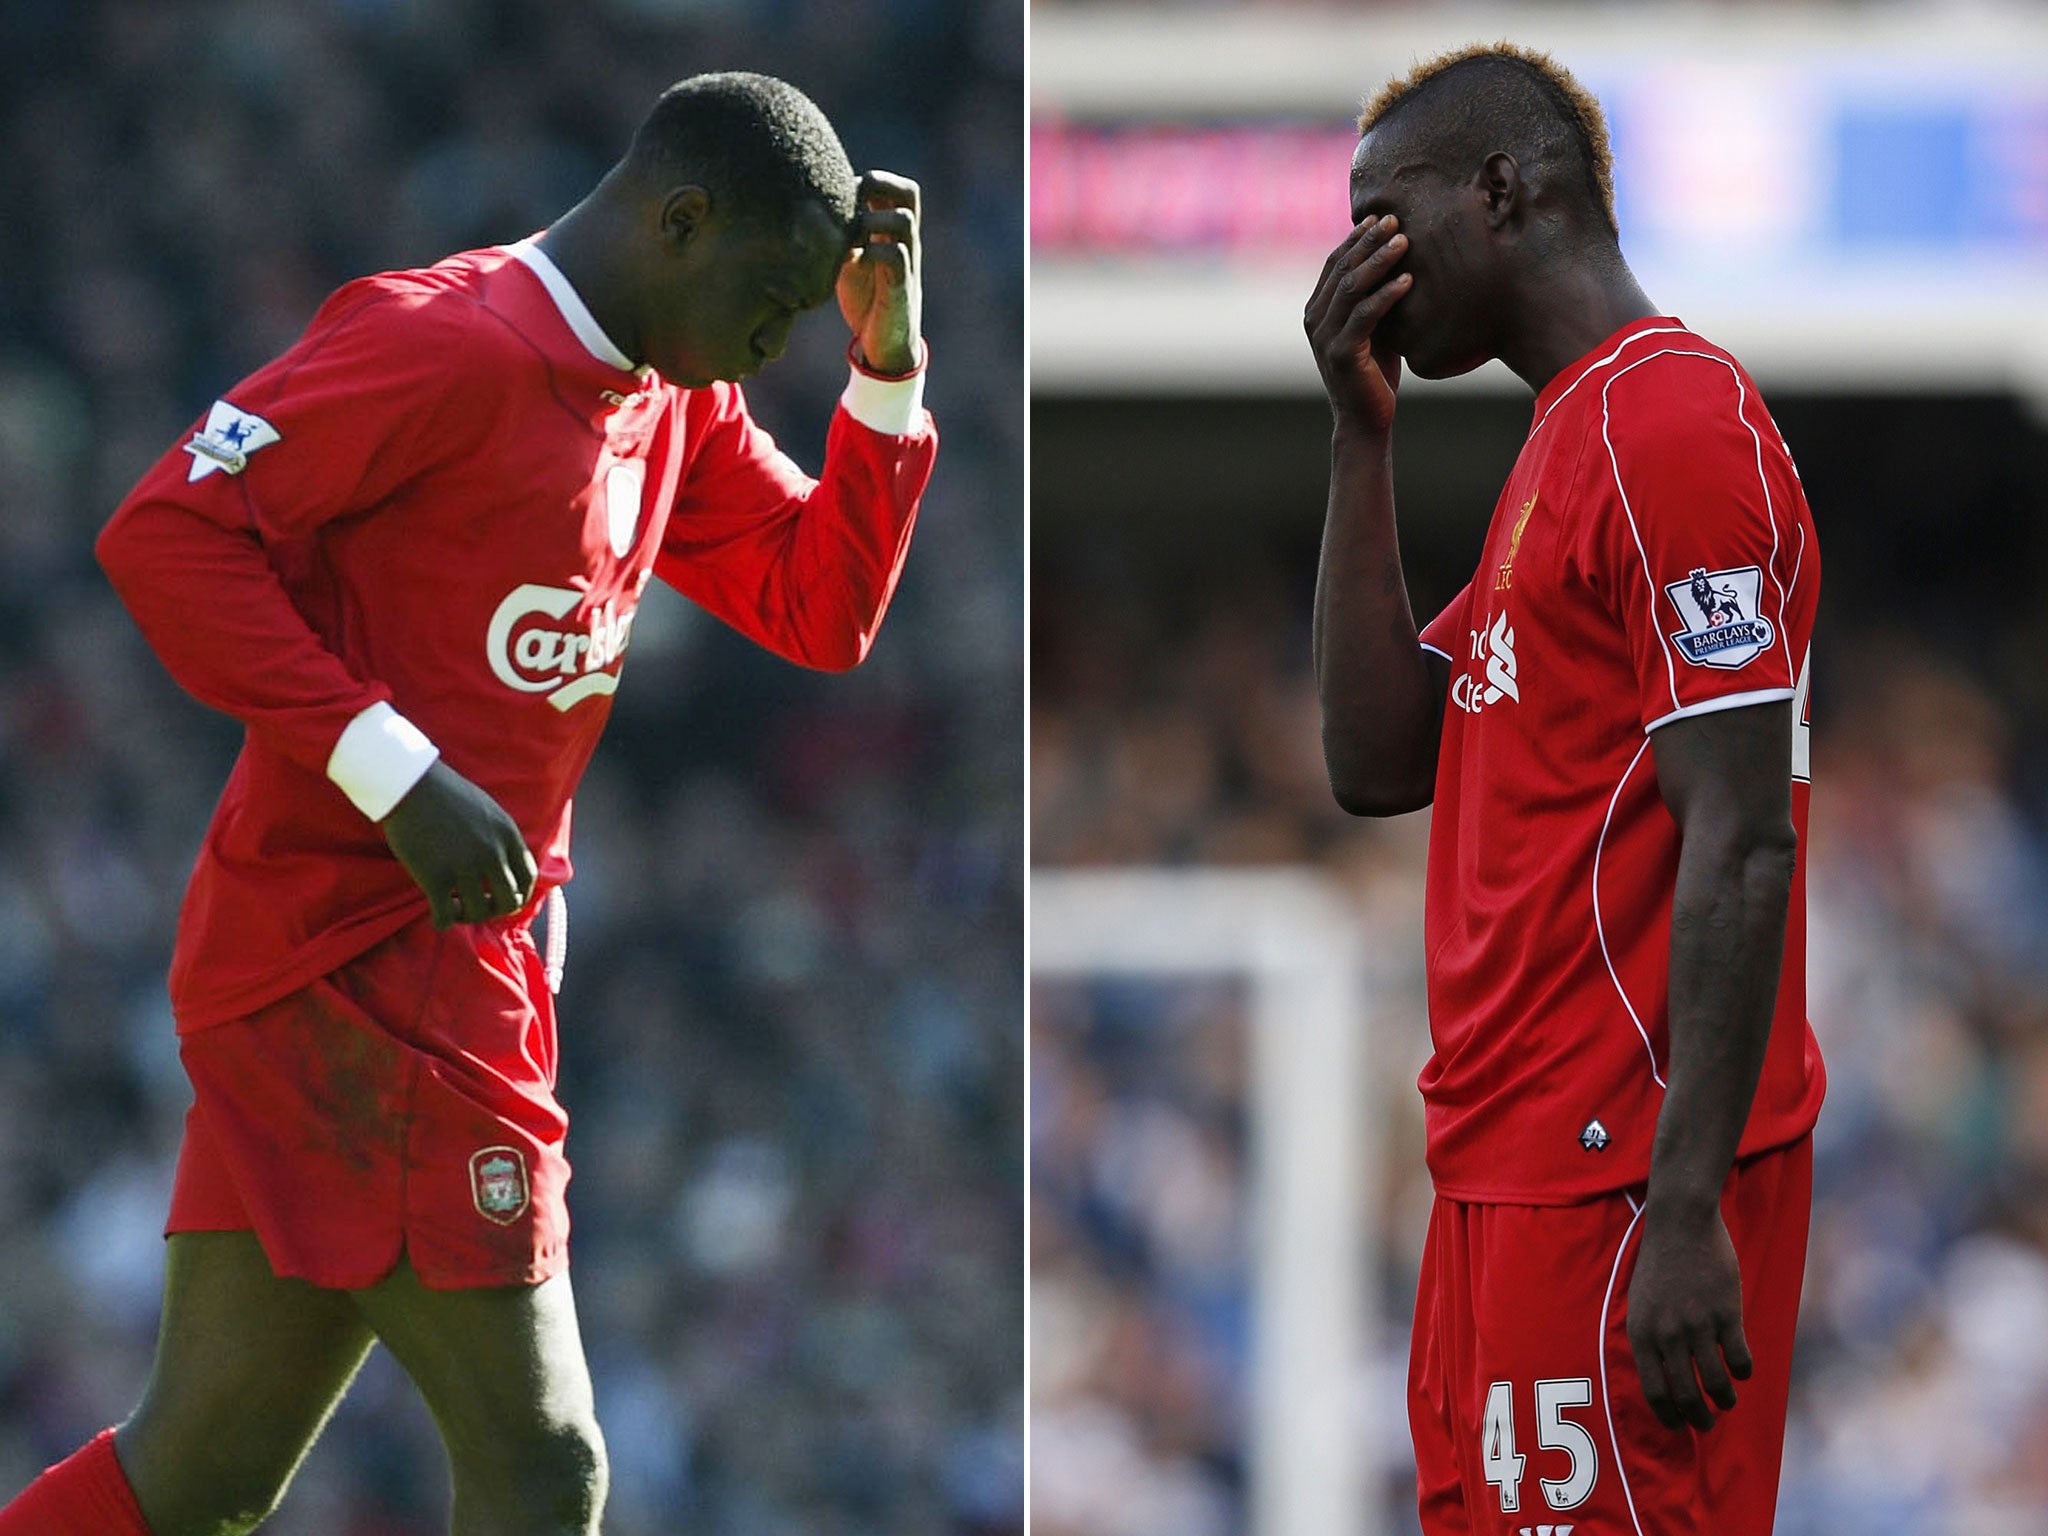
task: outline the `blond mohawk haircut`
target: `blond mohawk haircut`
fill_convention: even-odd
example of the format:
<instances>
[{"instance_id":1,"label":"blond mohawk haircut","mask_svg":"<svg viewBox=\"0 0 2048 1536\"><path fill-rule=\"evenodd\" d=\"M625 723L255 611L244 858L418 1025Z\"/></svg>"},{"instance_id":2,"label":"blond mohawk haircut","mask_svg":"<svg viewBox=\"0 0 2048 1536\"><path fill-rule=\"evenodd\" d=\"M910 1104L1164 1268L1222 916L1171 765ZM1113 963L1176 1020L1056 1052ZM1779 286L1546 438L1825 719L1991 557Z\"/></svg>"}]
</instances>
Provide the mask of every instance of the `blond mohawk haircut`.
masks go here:
<instances>
[{"instance_id":1,"label":"blond mohawk haircut","mask_svg":"<svg viewBox=\"0 0 2048 1536\"><path fill-rule=\"evenodd\" d=\"M1401 107L1449 89L1465 76L1472 76L1472 99L1466 108L1466 127L1480 126L1476 119L1500 116L1509 120L1503 126L1541 134L1542 124L1517 120L1529 117L1526 103L1514 101L1513 85L1533 86L1557 125L1574 141L1570 147L1589 181L1586 190L1610 232L1619 235L1614 193L1612 152L1604 114L1597 100L1568 69L1546 53L1505 40L1451 50L1419 63L1386 84L1366 104L1357 121L1360 134L1365 135Z\"/></svg>"}]
</instances>

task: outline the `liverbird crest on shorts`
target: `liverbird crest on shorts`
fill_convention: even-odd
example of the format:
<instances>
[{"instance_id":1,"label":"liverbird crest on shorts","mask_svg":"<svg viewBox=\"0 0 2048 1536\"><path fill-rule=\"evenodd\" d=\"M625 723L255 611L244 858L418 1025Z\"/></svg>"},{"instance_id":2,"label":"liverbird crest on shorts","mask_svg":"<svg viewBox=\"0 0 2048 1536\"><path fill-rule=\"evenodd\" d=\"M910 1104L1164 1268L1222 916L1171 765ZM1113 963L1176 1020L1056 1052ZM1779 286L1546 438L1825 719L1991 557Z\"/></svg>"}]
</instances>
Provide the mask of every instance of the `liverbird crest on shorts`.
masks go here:
<instances>
[{"instance_id":1,"label":"liverbird crest on shorts","mask_svg":"<svg viewBox=\"0 0 2048 1536\"><path fill-rule=\"evenodd\" d=\"M527 1209L530 1193L524 1153L516 1147L492 1146L473 1153L469 1163L473 1202L478 1213L501 1226L515 1221Z\"/></svg>"}]
</instances>

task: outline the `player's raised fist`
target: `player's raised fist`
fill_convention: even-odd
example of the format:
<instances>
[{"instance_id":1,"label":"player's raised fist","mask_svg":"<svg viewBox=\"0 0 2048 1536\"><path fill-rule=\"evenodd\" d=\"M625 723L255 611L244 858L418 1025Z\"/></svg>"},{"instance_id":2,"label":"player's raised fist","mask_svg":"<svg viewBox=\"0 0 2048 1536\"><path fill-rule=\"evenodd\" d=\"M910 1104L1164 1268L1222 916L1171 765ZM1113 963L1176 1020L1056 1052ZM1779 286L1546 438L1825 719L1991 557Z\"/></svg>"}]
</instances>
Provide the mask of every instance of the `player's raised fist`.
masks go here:
<instances>
[{"instance_id":1,"label":"player's raised fist","mask_svg":"<svg viewBox=\"0 0 2048 1536\"><path fill-rule=\"evenodd\" d=\"M920 361L921 313L921 191L915 181L883 171L870 171L861 180L853 250L838 277L837 293L842 312L854 334L856 359L875 373L908 374Z\"/></svg>"}]
</instances>

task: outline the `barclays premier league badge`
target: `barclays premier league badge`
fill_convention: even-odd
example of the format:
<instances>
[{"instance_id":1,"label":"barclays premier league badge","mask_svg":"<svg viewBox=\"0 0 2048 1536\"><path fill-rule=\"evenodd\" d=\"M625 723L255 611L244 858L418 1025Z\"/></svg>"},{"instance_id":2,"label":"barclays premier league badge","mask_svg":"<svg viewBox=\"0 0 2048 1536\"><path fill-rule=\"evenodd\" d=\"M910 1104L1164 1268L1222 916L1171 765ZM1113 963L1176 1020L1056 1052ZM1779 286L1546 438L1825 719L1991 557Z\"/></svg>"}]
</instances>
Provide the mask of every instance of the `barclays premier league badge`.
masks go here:
<instances>
[{"instance_id":1,"label":"barclays premier league badge","mask_svg":"<svg viewBox=\"0 0 2048 1536\"><path fill-rule=\"evenodd\" d=\"M1759 566L1713 571L1695 567L1685 581L1666 584L1665 591L1688 627L1670 636L1689 662L1697 665L1729 669L1740 668L1771 645L1775 635L1772 625L1758 612L1763 578Z\"/></svg>"},{"instance_id":2,"label":"barclays premier league badge","mask_svg":"<svg viewBox=\"0 0 2048 1536\"><path fill-rule=\"evenodd\" d=\"M261 448L280 440L281 434L265 419L220 400L211 407L206 424L184 447L193 460L188 473L188 484L216 472L238 475L246 468L249 455Z\"/></svg>"}]
</instances>

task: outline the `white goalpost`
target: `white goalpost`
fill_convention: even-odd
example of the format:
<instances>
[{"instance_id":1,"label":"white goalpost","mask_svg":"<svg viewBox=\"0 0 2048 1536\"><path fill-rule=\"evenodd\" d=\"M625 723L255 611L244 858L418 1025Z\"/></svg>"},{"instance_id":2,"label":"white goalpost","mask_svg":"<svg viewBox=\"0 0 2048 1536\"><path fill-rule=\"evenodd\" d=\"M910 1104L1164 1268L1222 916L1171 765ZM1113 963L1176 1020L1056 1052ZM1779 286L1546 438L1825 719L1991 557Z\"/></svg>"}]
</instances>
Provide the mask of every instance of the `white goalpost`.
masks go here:
<instances>
[{"instance_id":1,"label":"white goalpost","mask_svg":"<svg viewBox=\"0 0 2048 1536\"><path fill-rule=\"evenodd\" d=\"M1252 1352L1247 1463L1250 1536L1379 1536L1379 1510L1365 1483L1375 1431L1363 1391L1365 1320L1378 1317L1377 1277L1365 1260L1365 1234L1375 1223L1380 1184L1378 1140L1365 1132L1364 1071L1371 1018L1358 916L1323 876L1302 869L1033 871L1029 960L1035 976L1242 977L1248 993Z\"/></svg>"}]
</instances>

